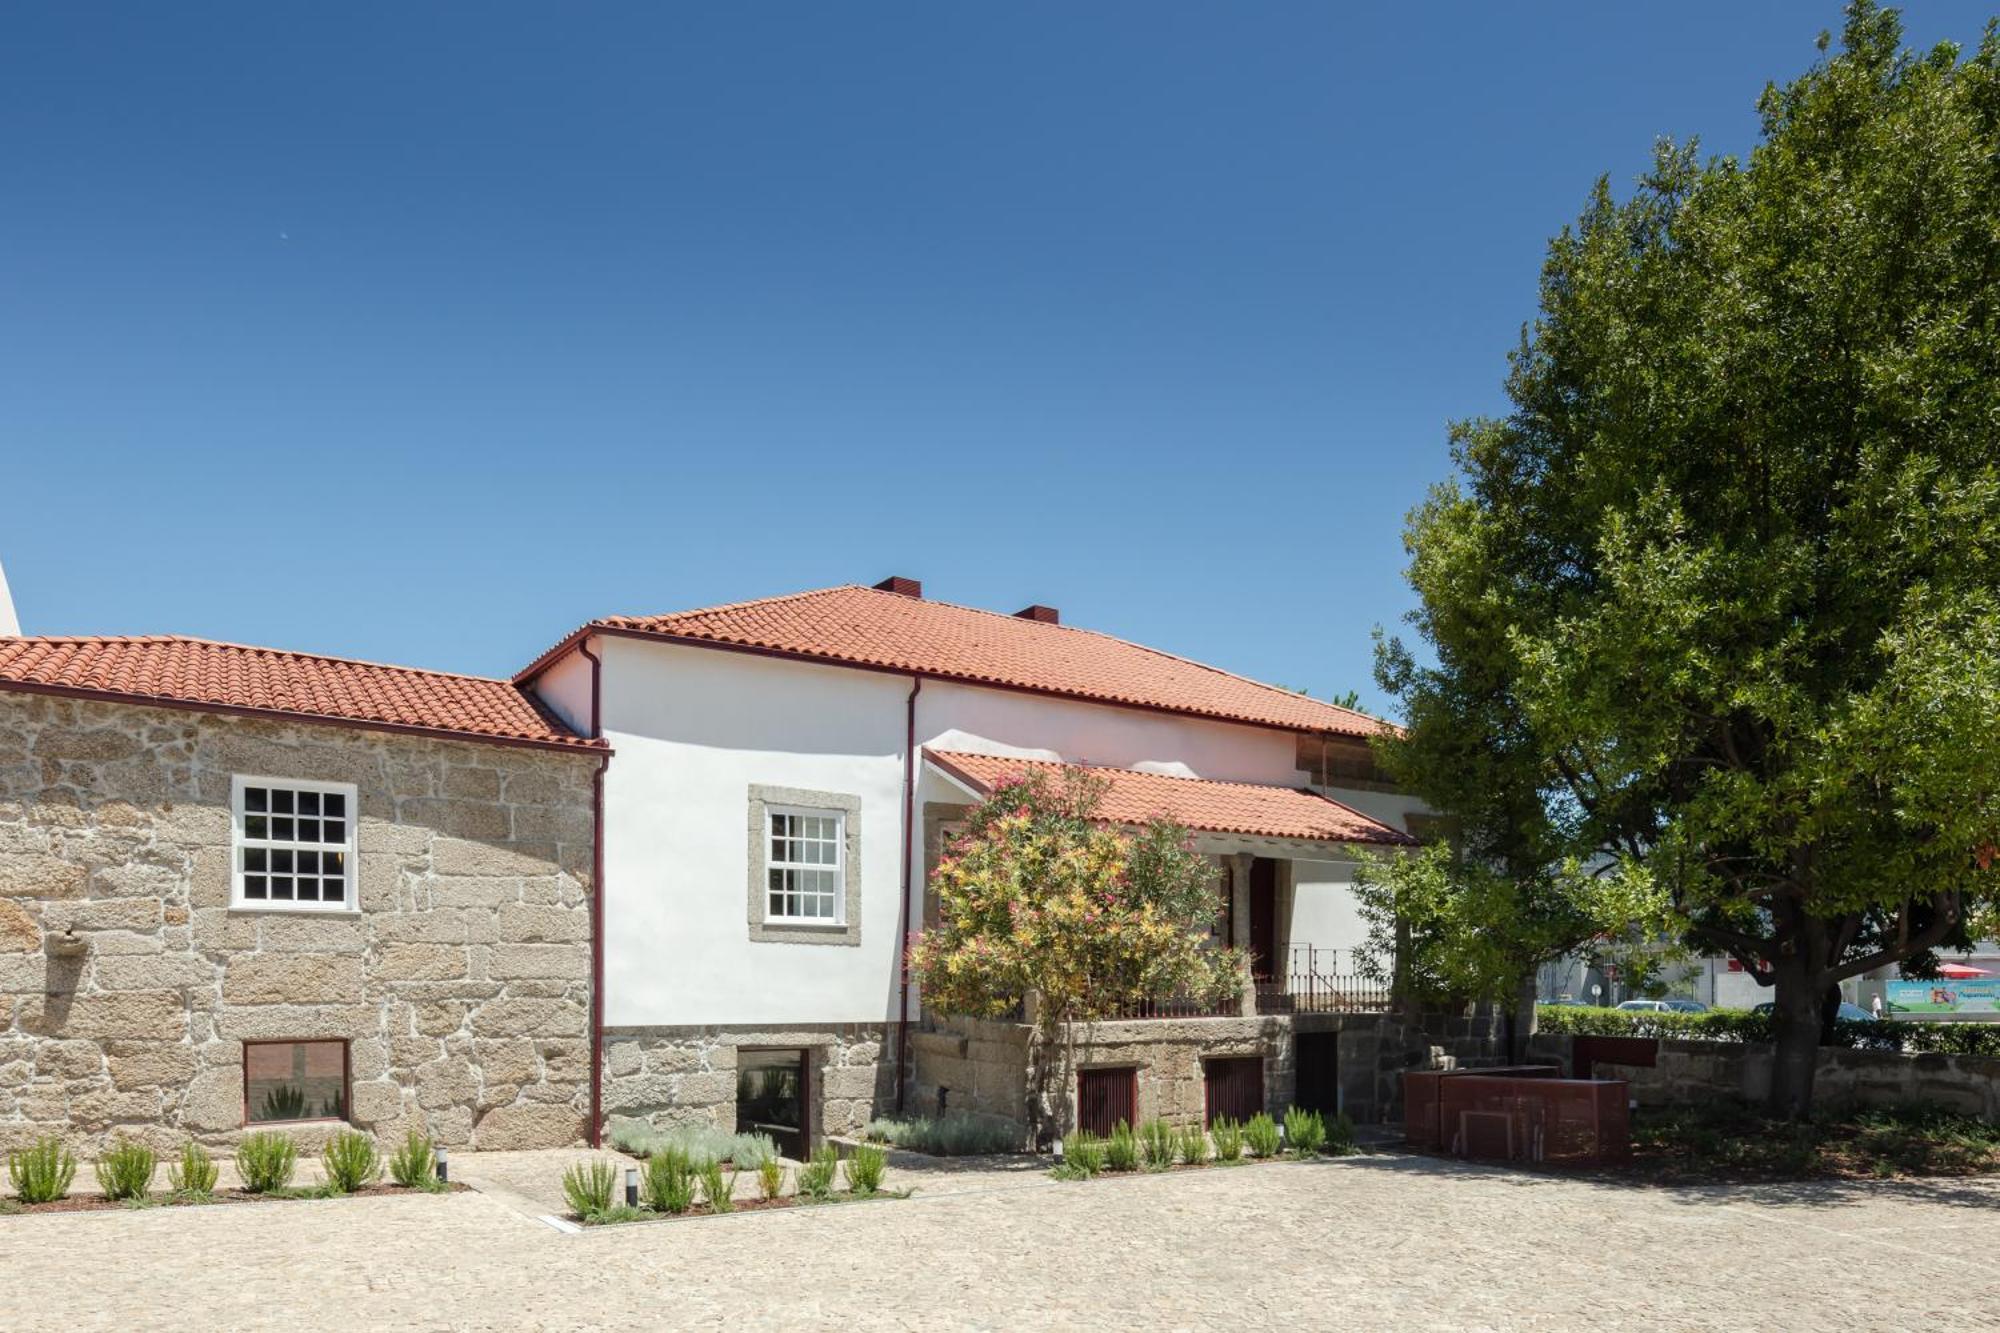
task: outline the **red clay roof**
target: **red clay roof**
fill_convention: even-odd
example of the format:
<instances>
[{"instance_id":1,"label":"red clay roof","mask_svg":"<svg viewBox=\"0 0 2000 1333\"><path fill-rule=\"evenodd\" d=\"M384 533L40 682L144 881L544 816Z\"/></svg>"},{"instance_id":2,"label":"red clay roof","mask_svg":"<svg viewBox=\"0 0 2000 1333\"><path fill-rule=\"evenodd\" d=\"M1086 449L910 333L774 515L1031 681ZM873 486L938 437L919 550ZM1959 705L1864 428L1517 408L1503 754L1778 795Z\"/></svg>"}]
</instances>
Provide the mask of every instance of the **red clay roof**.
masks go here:
<instances>
[{"instance_id":1,"label":"red clay roof","mask_svg":"<svg viewBox=\"0 0 2000 1333\"><path fill-rule=\"evenodd\" d=\"M601 749L604 743L578 736L511 682L175 636L0 638L0 688L287 716L518 744Z\"/></svg>"},{"instance_id":2,"label":"red clay roof","mask_svg":"<svg viewBox=\"0 0 2000 1333\"><path fill-rule=\"evenodd\" d=\"M1366 736L1391 729L1379 719L1101 633L850 585L659 616L615 616L593 621L515 677L525 682L591 629L742 648L1212 718L1296 731Z\"/></svg>"},{"instance_id":3,"label":"red clay roof","mask_svg":"<svg viewBox=\"0 0 2000 1333\"><path fill-rule=\"evenodd\" d=\"M1163 775L1113 768L1076 765L1084 771L1109 781L1099 813L1108 823L1141 824L1161 815L1194 830L1304 840L1401 845L1415 844L1416 839L1344 805L1307 790ZM1052 762L926 749L924 753L933 764L981 793L1033 771L1058 773L1064 766Z\"/></svg>"}]
</instances>

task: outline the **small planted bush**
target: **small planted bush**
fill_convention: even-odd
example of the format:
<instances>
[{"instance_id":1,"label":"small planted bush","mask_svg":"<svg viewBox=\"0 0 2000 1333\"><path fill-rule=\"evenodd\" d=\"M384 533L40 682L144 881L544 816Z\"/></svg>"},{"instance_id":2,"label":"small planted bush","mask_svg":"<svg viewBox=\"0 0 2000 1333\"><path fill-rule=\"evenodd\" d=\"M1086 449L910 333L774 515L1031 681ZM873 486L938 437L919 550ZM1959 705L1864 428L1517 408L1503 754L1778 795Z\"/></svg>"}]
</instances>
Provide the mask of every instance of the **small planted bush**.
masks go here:
<instances>
[{"instance_id":1,"label":"small planted bush","mask_svg":"<svg viewBox=\"0 0 2000 1333\"><path fill-rule=\"evenodd\" d=\"M1281 1141L1278 1126L1267 1113L1259 1112L1246 1123L1243 1130L1245 1142L1252 1154L1259 1158L1269 1159L1277 1155Z\"/></svg>"},{"instance_id":2,"label":"small planted bush","mask_svg":"<svg viewBox=\"0 0 2000 1333\"><path fill-rule=\"evenodd\" d=\"M774 1158L759 1165L757 1175L761 1197L766 1200L776 1199L782 1196L785 1177L785 1170L781 1162Z\"/></svg>"},{"instance_id":3,"label":"small planted bush","mask_svg":"<svg viewBox=\"0 0 2000 1333\"><path fill-rule=\"evenodd\" d=\"M606 1159L597 1158L575 1163L565 1171L562 1182L565 1196L573 1212L582 1219L604 1213L611 1207L618 1173L616 1164Z\"/></svg>"},{"instance_id":4,"label":"small planted bush","mask_svg":"<svg viewBox=\"0 0 2000 1333\"><path fill-rule=\"evenodd\" d=\"M1284 1116L1285 1138L1294 1156L1309 1158L1317 1155L1326 1142L1327 1132L1321 1113L1293 1107L1287 1109Z\"/></svg>"},{"instance_id":5,"label":"small planted bush","mask_svg":"<svg viewBox=\"0 0 2000 1333\"><path fill-rule=\"evenodd\" d=\"M1207 1137L1198 1123L1184 1128L1179 1136L1177 1151L1178 1158L1184 1165L1201 1166L1208 1162L1209 1148Z\"/></svg>"},{"instance_id":6,"label":"small planted bush","mask_svg":"<svg viewBox=\"0 0 2000 1333\"><path fill-rule=\"evenodd\" d=\"M12 1152L8 1157L9 1178L15 1193L22 1203L31 1204L53 1202L66 1197L77 1168L76 1160L57 1136L47 1136L30 1147Z\"/></svg>"},{"instance_id":7,"label":"small planted bush","mask_svg":"<svg viewBox=\"0 0 2000 1333\"><path fill-rule=\"evenodd\" d=\"M269 1193L284 1189L290 1185L296 1170L298 1147L291 1135L277 1132L258 1132L247 1135L239 1143L234 1158L244 1189L251 1193Z\"/></svg>"},{"instance_id":8,"label":"small planted bush","mask_svg":"<svg viewBox=\"0 0 2000 1333\"><path fill-rule=\"evenodd\" d=\"M201 1145L191 1140L185 1143L177 1159L168 1165L169 1188L177 1195L201 1197L212 1194L218 1178L218 1169L210 1153Z\"/></svg>"},{"instance_id":9,"label":"small planted bush","mask_svg":"<svg viewBox=\"0 0 2000 1333\"><path fill-rule=\"evenodd\" d=\"M1219 1117L1210 1125L1210 1135L1213 1141L1216 1161L1226 1164L1241 1161L1244 1145L1244 1129L1236 1120L1226 1117Z\"/></svg>"},{"instance_id":10,"label":"small planted bush","mask_svg":"<svg viewBox=\"0 0 2000 1333\"><path fill-rule=\"evenodd\" d=\"M799 1191L801 1195L816 1200L824 1200L832 1194L838 1167L838 1153L832 1144L823 1144L798 1171Z\"/></svg>"},{"instance_id":11,"label":"small planted bush","mask_svg":"<svg viewBox=\"0 0 2000 1333\"><path fill-rule=\"evenodd\" d=\"M697 1187L696 1172L684 1153L669 1148L648 1158L642 1172L641 1182L642 1196L648 1206L656 1211L674 1215L686 1213L693 1204Z\"/></svg>"},{"instance_id":12,"label":"small planted bush","mask_svg":"<svg viewBox=\"0 0 2000 1333\"><path fill-rule=\"evenodd\" d=\"M754 1170L778 1155L774 1141L767 1135L725 1132L708 1125L684 1125L665 1130L656 1129L645 1122L631 1119L619 1119L611 1125L612 1143L618 1150L637 1157L649 1157L668 1149L678 1150L691 1161L710 1159L730 1163L739 1169Z\"/></svg>"},{"instance_id":13,"label":"small planted bush","mask_svg":"<svg viewBox=\"0 0 2000 1333\"><path fill-rule=\"evenodd\" d=\"M1354 1156L1359 1150L1356 1143L1354 1121L1345 1111L1337 1112L1333 1125L1327 1126L1327 1138L1323 1151L1334 1156Z\"/></svg>"},{"instance_id":14,"label":"small planted bush","mask_svg":"<svg viewBox=\"0 0 2000 1333\"><path fill-rule=\"evenodd\" d=\"M906 1120L880 1119L870 1122L865 1132L867 1138L911 1151L943 1156L1009 1153L1021 1151L1023 1144L1023 1129L1012 1121L960 1111L935 1118L923 1117Z\"/></svg>"},{"instance_id":15,"label":"small planted bush","mask_svg":"<svg viewBox=\"0 0 2000 1333\"><path fill-rule=\"evenodd\" d=\"M407 1134L403 1143L388 1159L388 1170L391 1178L397 1185L414 1189L435 1190L439 1183L436 1178L435 1144L429 1137L413 1129Z\"/></svg>"},{"instance_id":16,"label":"small planted bush","mask_svg":"<svg viewBox=\"0 0 2000 1333\"><path fill-rule=\"evenodd\" d=\"M879 1191L885 1174L887 1156L883 1148L870 1144L859 1144L847 1162L847 1177L850 1190L857 1195L873 1195Z\"/></svg>"},{"instance_id":17,"label":"small planted bush","mask_svg":"<svg viewBox=\"0 0 2000 1333\"><path fill-rule=\"evenodd\" d=\"M715 1160L707 1160L699 1164L698 1171L701 1179L703 1198L712 1212L725 1213L733 1210L733 1190L736 1174L732 1171L725 1176L723 1165Z\"/></svg>"},{"instance_id":18,"label":"small planted bush","mask_svg":"<svg viewBox=\"0 0 2000 1333\"><path fill-rule=\"evenodd\" d=\"M1128 1124L1122 1119L1115 1124L1111 1135L1105 1142L1106 1169L1117 1172L1129 1172L1137 1169L1139 1162L1139 1147L1137 1138Z\"/></svg>"},{"instance_id":19,"label":"small planted bush","mask_svg":"<svg viewBox=\"0 0 2000 1333\"><path fill-rule=\"evenodd\" d=\"M1078 1129L1063 1138L1064 1160L1052 1173L1059 1179L1086 1180L1094 1177L1103 1171L1106 1160L1106 1141L1088 1130Z\"/></svg>"},{"instance_id":20,"label":"small planted bush","mask_svg":"<svg viewBox=\"0 0 2000 1333\"><path fill-rule=\"evenodd\" d=\"M374 1182L381 1175L382 1165L376 1143L371 1135L357 1130L346 1130L333 1135L327 1142L322 1153L322 1163L328 1184L339 1193L350 1193Z\"/></svg>"},{"instance_id":21,"label":"small planted bush","mask_svg":"<svg viewBox=\"0 0 2000 1333\"><path fill-rule=\"evenodd\" d=\"M152 1180L157 1167L157 1153L144 1143L122 1140L102 1153L94 1167L101 1188L108 1199L143 1201L150 1195Z\"/></svg>"},{"instance_id":22,"label":"small planted bush","mask_svg":"<svg viewBox=\"0 0 2000 1333\"><path fill-rule=\"evenodd\" d=\"M1139 1136L1143 1159L1148 1170L1164 1170L1173 1164L1178 1150L1177 1133L1165 1120L1156 1118L1142 1126Z\"/></svg>"}]
</instances>

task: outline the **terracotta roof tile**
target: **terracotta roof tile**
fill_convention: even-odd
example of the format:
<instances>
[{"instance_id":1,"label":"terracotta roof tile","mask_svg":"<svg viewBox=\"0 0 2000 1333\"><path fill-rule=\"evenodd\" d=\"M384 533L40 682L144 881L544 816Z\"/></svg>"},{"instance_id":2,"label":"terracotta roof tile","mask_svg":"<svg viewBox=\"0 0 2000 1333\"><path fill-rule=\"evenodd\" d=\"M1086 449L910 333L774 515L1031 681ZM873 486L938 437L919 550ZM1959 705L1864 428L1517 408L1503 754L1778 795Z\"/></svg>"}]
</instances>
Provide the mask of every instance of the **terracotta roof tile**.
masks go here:
<instances>
[{"instance_id":1,"label":"terracotta roof tile","mask_svg":"<svg viewBox=\"0 0 2000 1333\"><path fill-rule=\"evenodd\" d=\"M1299 731L1368 736L1391 728L1379 719L1101 633L852 585L665 615L608 617L584 627L697 641L899 671ZM530 678L576 639L574 635L515 678Z\"/></svg>"},{"instance_id":2,"label":"terracotta roof tile","mask_svg":"<svg viewBox=\"0 0 2000 1333\"><path fill-rule=\"evenodd\" d=\"M1156 816L1164 816L1193 830L1291 839L1412 846L1416 839L1340 803L1307 790L1155 774L1115 768L1076 765L1109 782L1099 813L1108 823L1142 824ZM982 793L1032 771L1058 773L1064 765L1046 761L925 749L930 762Z\"/></svg>"},{"instance_id":3,"label":"terracotta roof tile","mask_svg":"<svg viewBox=\"0 0 2000 1333\"><path fill-rule=\"evenodd\" d=\"M600 748L603 744L574 734L527 693L510 682L176 636L0 638L0 688L101 695L181 706L200 706L416 730L513 743Z\"/></svg>"}]
</instances>

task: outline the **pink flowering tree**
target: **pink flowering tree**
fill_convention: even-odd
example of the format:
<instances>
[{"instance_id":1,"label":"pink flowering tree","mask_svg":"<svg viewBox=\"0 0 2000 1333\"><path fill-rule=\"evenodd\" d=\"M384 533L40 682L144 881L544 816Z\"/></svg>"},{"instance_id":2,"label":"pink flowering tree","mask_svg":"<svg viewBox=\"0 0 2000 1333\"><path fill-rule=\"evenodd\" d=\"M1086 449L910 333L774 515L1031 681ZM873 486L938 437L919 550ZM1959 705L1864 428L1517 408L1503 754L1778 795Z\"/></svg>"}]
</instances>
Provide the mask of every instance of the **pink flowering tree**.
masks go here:
<instances>
[{"instance_id":1,"label":"pink flowering tree","mask_svg":"<svg viewBox=\"0 0 2000 1333\"><path fill-rule=\"evenodd\" d=\"M1213 945L1210 928L1219 910L1215 865L1194 850L1187 829L1160 817L1135 830L1110 826L1095 818L1107 784L1073 767L1056 779L1038 772L999 787L969 815L964 832L950 843L930 879L938 901L938 924L911 940L907 963L930 1005L944 1012L999 1019L1023 1006L1031 1016L1028 1112L1032 1134L1039 1143L1051 1118L1062 1120L1073 1056L1070 1025L1109 1018L1150 1001L1187 995L1217 1005L1240 993L1244 974L1241 952Z\"/></svg>"}]
</instances>

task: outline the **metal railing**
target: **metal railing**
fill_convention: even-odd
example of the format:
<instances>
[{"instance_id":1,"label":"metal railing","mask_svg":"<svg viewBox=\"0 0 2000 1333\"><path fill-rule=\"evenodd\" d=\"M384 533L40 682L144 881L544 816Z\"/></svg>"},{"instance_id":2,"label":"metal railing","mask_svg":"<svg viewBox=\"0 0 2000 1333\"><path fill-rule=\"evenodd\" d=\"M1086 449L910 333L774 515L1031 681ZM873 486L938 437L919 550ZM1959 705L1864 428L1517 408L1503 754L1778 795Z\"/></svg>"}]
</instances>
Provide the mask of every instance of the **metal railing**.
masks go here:
<instances>
[{"instance_id":1,"label":"metal railing","mask_svg":"<svg viewBox=\"0 0 2000 1333\"><path fill-rule=\"evenodd\" d=\"M1390 989L1387 984L1355 973L1342 974L1337 969L1339 951L1298 944L1290 949L1282 972L1256 978L1257 1007L1259 1014L1380 1012L1390 1007Z\"/></svg>"}]
</instances>

